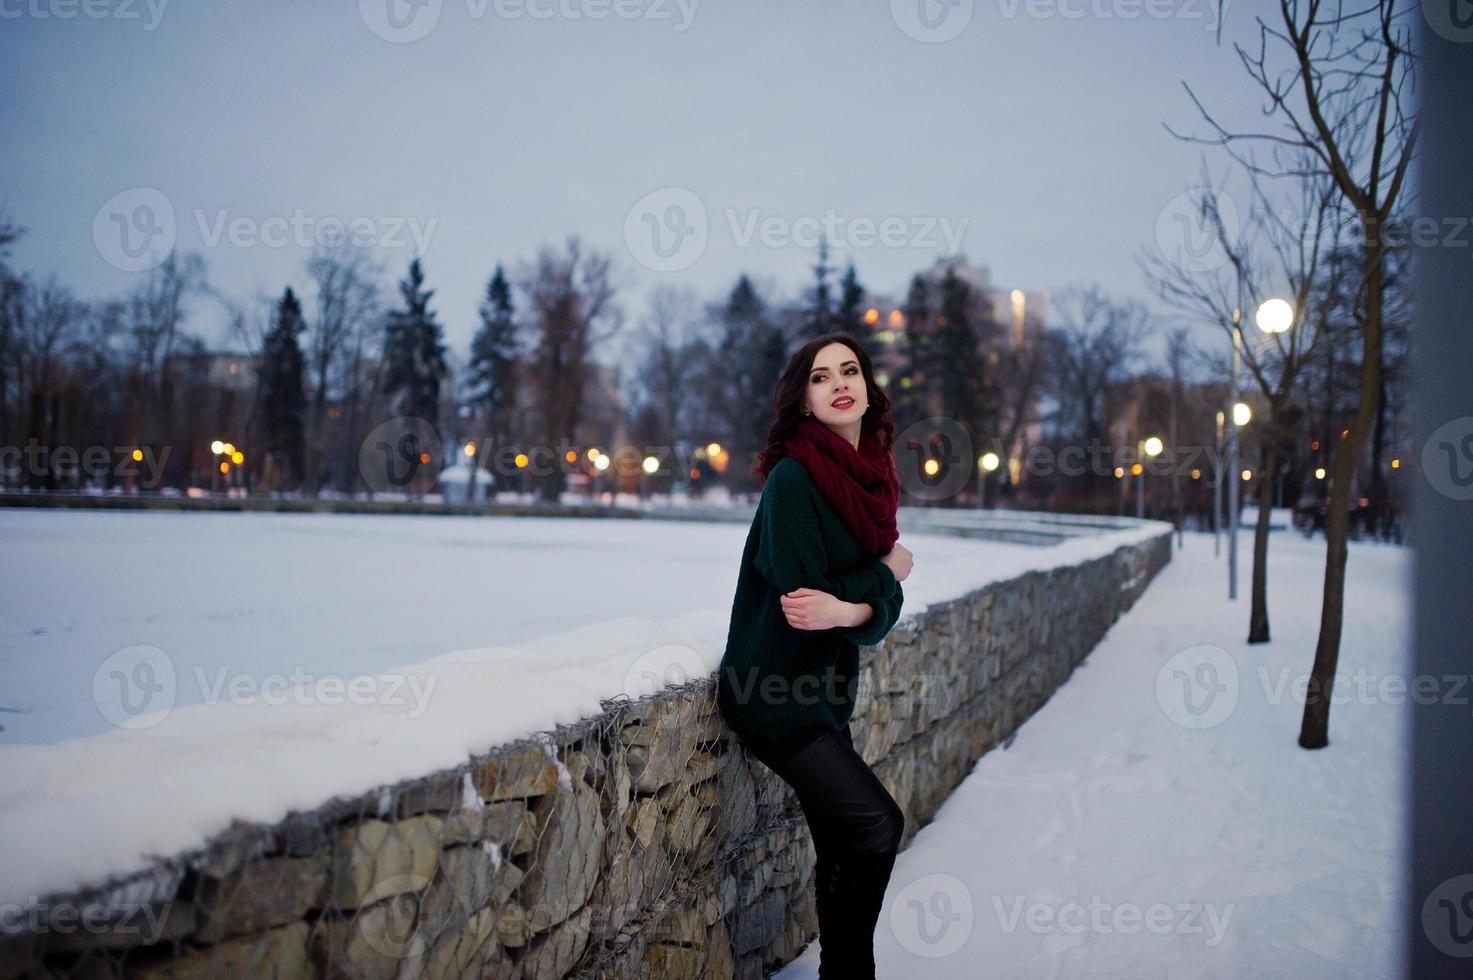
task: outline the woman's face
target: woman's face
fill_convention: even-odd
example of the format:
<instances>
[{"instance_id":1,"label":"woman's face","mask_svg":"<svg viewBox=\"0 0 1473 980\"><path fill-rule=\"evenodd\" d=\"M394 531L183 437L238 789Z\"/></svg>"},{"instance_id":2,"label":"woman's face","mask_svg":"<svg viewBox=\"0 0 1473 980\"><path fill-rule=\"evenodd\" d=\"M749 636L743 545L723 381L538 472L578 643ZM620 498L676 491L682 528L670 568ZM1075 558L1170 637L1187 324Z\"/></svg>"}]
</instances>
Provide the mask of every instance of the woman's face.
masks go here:
<instances>
[{"instance_id":1,"label":"woman's face","mask_svg":"<svg viewBox=\"0 0 1473 980\"><path fill-rule=\"evenodd\" d=\"M816 354L808 375L805 399L805 406L816 419L835 429L858 425L868 407L867 390L857 356L853 350L843 343L833 342L820 349Z\"/></svg>"}]
</instances>

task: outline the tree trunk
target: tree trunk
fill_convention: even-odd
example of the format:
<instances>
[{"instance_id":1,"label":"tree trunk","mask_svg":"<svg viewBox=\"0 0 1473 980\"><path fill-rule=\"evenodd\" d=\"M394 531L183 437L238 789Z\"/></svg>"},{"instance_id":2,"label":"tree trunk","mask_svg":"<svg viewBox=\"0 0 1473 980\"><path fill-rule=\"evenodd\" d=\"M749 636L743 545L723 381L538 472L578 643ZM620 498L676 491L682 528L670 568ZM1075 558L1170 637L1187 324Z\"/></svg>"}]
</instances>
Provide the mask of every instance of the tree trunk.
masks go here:
<instances>
[{"instance_id":1,"label":"tree trunk","mask_svg":"<svg viewBox=\"0 0 1473 980\"><path fill-rule=\"evenodd\" d=\"M1266 591L1266 571L1271 511L1278 460L1277 443L1271 422L1266 428L1261 477L1261 482L1258 488L1258 515L1255 529L1252 576L1250 625L1247 643L1267 643L1270 639ZM1271 419L1277 415L1277 405L1270 404Z\"/></svg>"},{"instance_id":2,"label":"tree trunk","mask_svg":"<svg viewBox=\"0 0 1473 980\"><path fill-rule=\"evenodd\" d=\"M1346 438L1336 440L1328 488L1327 553L1320 626L1313 667L1306 692L1306 699L1298 745L1308 749L1323 748L1328 742L1329 711L1343 625L1343 606L1351 484L1359 455L1375 415L1379 398L1382 333L1382 257L1379 247L1371 247L1366 255L1366 313L1360 375L1360 401Z\"/></svg>"}]
</instances>

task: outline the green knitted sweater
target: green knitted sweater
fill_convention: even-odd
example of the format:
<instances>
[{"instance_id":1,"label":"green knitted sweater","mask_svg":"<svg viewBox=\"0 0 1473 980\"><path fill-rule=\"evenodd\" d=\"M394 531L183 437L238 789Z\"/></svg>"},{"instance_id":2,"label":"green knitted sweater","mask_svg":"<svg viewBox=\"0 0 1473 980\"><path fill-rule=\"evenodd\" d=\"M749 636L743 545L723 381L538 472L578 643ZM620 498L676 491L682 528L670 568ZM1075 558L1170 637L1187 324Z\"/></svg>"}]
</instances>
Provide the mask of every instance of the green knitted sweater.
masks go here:
<instances>
[{"instance_id":1,"label":"green knitted sweater","mask_svg":"<svg viewBox=\"0 0 1473 980\"><path fill-rule=\"evenodd\" d=\"M904 598L901 584L884 561L870 559L798 460L783 457L768 474L744 548L733 602L726 647L718 672L717 707L738 737L745 741L754 732L774 739L805 725L822 725L840 731L852 715L858 686L858 646L878 644L897 621ZM847 602L870 603L875 614L859 627L804 631L788 624L779 597L801 587L825 591Z\"/></svg>"}]
</instances>

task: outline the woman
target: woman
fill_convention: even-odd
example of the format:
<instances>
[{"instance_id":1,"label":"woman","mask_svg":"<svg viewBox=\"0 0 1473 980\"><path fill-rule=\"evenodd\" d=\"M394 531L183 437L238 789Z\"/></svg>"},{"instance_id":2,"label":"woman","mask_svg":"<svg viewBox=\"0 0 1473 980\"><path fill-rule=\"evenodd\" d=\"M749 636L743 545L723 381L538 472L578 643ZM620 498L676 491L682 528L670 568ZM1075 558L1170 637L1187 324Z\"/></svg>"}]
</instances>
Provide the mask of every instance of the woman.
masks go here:
<instances>
[{"instance_id":1,"label":"woman","mask_svg":"<svg viewBox=\"0 0 1473 980\"><path fill-rule=\"evenodd\" d=\"M753 472L764 478L762 495L742 556L726 647L718 674L718 708L745 748L793 787L809 825L817 856L815 875L821 950L820 978L874 977L873 934L904 827L903 812L853 746L849 725L858 683L858 646L877 644L897 621L913 556L897 542L896 513L900 489L889 451L894 429L887 397L874 381L870 359L853 337L837 332L809 341L793 355L778 381L768 444Z\"/></svg>"}]
</instances>

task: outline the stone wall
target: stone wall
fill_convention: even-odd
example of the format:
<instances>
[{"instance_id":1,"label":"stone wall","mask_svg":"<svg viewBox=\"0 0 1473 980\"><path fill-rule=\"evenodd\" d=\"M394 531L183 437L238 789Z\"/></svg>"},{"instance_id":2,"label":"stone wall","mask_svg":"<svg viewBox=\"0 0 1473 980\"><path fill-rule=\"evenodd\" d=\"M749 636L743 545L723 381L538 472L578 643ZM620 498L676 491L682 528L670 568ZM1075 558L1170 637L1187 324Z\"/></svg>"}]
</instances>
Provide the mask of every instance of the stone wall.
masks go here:
<instances>
[{"instance_id":1,"label":"stone wall","mask_svg":"<svg viewBox=\"0 0 1473 980\"><path fill-rule=\"evenodd\" d=\"M812 850L800 809L787 786L737 745L714 709L714 677L637 701L606 702L598 717L497 748L459 767L292 815L277 826L237 825L196 851L162 860L149 872L80 893L52 896L38 908L0 920L0 980L21 976L302 977L756 977L794 957L818 932L811 888ZM857 745L906 812L905 845L985 752L1005 741L1052 694L1171 557L1166 533L1078 565L1025 574L904 618L878 647L867 648L853 728Z\"/></svg>"}]
</instances>

